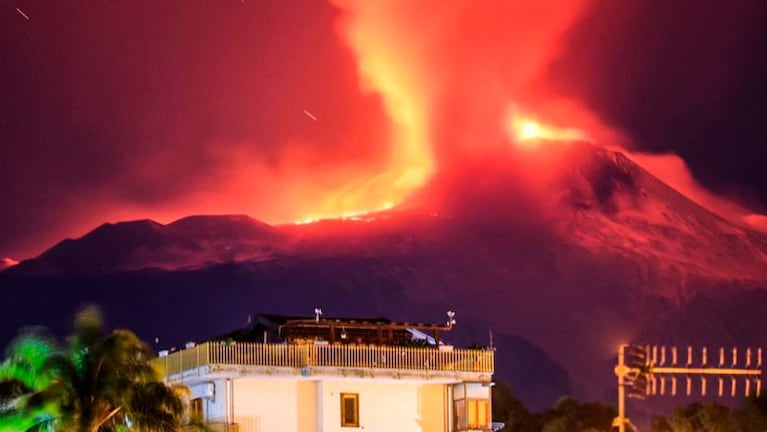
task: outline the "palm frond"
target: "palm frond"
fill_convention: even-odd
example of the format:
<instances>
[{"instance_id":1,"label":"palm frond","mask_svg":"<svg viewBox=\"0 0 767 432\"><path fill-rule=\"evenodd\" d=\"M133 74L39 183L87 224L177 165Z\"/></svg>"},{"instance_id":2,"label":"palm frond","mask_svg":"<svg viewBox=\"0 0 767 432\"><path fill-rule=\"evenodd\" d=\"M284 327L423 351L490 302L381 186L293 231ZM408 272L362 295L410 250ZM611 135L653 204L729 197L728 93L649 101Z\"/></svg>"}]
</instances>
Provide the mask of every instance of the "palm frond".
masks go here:
<instances>
[{"instance_id":1,"label":"palm frond","mask_svg":"<svg viewBox=\"0 0 767 432\"><path fill-rule=\"evenodd\" d=\"M178 389L169 387L161 381L161 376L149 363L154 355L150 348L133 333L126 330L118 330L108 333L104 331L100 312L94 308L87 308L76 316L74 334L62 345L38 332L25 332L9 346L6 358L0 365L0 432L47 432L77 430L81 431L116 432L124 430L159 431L178 430L183 419L184 409L183 398Z\"/></svg>"}]
</instances>

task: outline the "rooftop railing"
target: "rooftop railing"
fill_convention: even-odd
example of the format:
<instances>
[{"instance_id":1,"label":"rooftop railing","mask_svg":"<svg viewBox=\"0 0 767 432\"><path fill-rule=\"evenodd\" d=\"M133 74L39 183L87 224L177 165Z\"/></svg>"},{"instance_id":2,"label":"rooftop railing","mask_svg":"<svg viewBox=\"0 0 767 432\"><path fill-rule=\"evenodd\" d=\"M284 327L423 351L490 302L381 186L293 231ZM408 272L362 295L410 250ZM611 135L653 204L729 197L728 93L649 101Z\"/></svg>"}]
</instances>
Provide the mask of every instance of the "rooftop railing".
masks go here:
<instances>
[{"instance_id":1,"label":"rooftop railing","mask_svg":"<svg viewBox=\"0 0 767 432\"><path fill-rule=\"evenodd\" d=\"M494 353L489 350L459 349L440 349L425 347L371 346L359 345L311 345L209 342L153 359L154 364L159 366L165 375L172 375L207 365L231 365L285 367L291 368L316 367L389 369L428 371L493 373L494 368Z\"/></svg>"}]
</instances>

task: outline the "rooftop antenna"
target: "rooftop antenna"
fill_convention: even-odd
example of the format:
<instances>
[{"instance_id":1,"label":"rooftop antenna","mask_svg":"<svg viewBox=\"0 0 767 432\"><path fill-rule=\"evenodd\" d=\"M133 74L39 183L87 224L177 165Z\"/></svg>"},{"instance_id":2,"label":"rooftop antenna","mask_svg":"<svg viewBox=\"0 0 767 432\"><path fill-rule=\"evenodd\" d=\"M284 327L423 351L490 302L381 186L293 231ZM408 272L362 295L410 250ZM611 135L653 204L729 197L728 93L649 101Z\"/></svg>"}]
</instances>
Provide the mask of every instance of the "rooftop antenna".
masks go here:
<instances>
[{"instance_id":1,"label":"rooftop antenna","mask_svg":"<svg viewBox=\"0 0 767 432\"><path fill-rule=\"evenodd\" d=\"M489 334L489 346L490 350L494 350L494 346L493 333L492 329L490 329L488 330Z\"/></svg>"},{"instance_id":2,"label":"rooftop antenna","mask_svg":"<svg viewBox=\"0 0 767 432\"><path fill-rule=\"evenodd\" d=\"M315 322L318 323L321 315L323 314L322 310L320 308L316 308L314 309L315 315Z\"/></svg>"},{"instance_id":3,"label":"rooftop antenna","mask_svg":"<svg viewBox=\"0 0 767 432\"><path fill-rule=\"evenodd\" d=\"M707 378L716 379L718 397L725 394L725 378L730 378L730 396L735 397L738 391L738 381L742 381L745 397L751 395L753 384L756 396L760 395L762 384L762 348L747 348L744 356L738 357L738 349L734 346L730 351L719 347L718 356L709 360L707 347L701 348L699 360L695 360L695 350L691 345L686 348L686 356L678 356L677 346L669 346L671 354L670 364L665 354L668 347L637 344L621 344L618 350L618 363L614 370L618 380L618 415L613 422L614 427L618 427L619 432L624 432L631 424L626 414L626 396L641 399L666 393L665 382L668 378L671 382L670 396L675 396L677 392L677 377L683 377L685 381L685 395L691 396L695 387L699 389L701 396L707 396ZM698 386L693 386L693 378L700 382ZM752 363L754 352L756 356L756 364Z\"/></svg>"},{"instance_id":4,"label":"rooftop antenna","mask_svg":"<svg viewBox=\"0 0 767 432\"><path fill-rule=\"evenodd\" d=\"M453 325L457 324L456 323L456 320L454 319L455 315L455 312L451 310L450 309L447 313L448 320L447 321L447 327L451 329L452 329Z\"/></svg>"}]
</instances>

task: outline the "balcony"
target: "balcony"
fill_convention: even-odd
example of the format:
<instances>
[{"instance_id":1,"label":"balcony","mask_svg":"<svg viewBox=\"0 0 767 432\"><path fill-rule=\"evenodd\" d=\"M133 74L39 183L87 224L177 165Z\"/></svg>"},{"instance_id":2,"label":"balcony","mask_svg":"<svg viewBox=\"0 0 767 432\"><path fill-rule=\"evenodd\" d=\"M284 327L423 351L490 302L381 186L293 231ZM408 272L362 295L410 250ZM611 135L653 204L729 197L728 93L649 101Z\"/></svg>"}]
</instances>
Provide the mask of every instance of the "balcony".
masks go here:
<instances>
[{"instance_id":1,"label":"balcony","mask_svg":"<svg viewBox=\"0 0 767 432\"><path fill-rule=\"evenodd\" d=\"M361 345L317 345L208 342L152 360L154 365L160 368L164 376L171 377L204 367L225 366L246 366L295 369L296 373L306 368L407 371L424 373L433 372L492 374L494 369L494 353L488 350L453 349L448 350L425 347L408 347Z\"/></svg>"}]
</instances>

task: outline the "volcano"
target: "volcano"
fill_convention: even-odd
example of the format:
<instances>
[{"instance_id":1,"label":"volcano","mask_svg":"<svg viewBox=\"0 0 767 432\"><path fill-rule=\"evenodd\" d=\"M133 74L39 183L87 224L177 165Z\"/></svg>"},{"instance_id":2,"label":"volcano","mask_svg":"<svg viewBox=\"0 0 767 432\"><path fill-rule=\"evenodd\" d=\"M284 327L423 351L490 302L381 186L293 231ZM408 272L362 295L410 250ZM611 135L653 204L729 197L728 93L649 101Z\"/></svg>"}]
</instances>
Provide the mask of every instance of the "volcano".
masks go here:
<instances>
[{"instance_id":1,"label":"volcano","mask_svg":"<svg viewBox=\"0 0 767 432\"><path fill-rule=\"evenodd\" d=\"M306 224L269 225L246 216L193 216L166 225L147 220L106 224L77 239L63 241L34 259L26 260L0 273L5 316L0 338L6 343L22 325L43 324L63 333L76 306L92 302L102 305L112 325L129 327L161 348L210 337L245 325L247 317L257 312L307 314L316 306L333 315L385 316L397 320L441 321L448 308L457 311L456 342L492 344L497 350L497 376L510 382L517 392L532 408L546 407L563 394L607 400L614 398L613 365L617 344L634 340L683 345L766 345L762 312L767 302L767 236L737 225L702 207L651 175L624 153L583 142L541 142L557 149L545 153L519 149L490 157L467 160L459 167L445 170L403 204L388 211Z\"/></svg>"}]
</instances>

